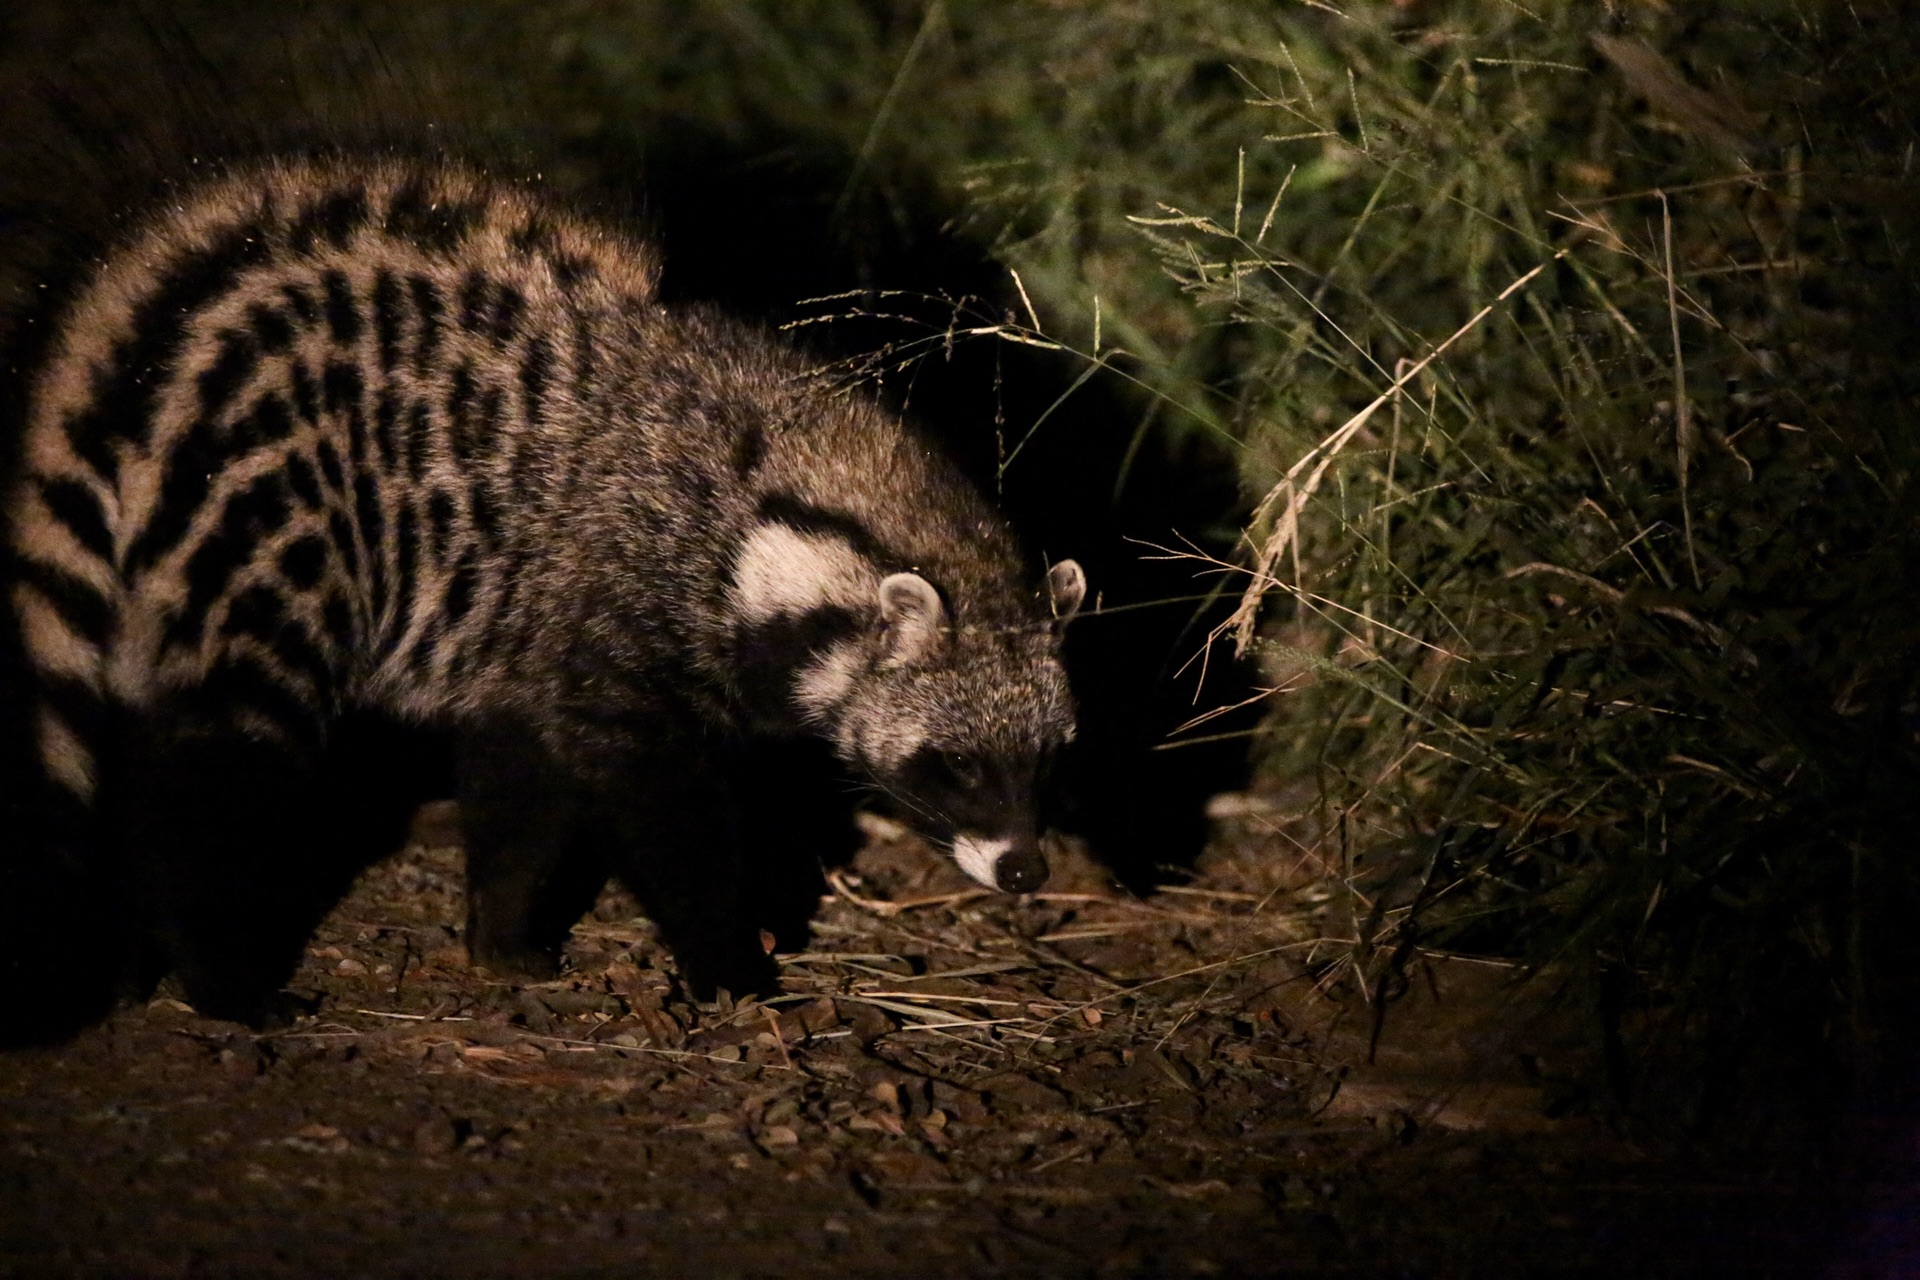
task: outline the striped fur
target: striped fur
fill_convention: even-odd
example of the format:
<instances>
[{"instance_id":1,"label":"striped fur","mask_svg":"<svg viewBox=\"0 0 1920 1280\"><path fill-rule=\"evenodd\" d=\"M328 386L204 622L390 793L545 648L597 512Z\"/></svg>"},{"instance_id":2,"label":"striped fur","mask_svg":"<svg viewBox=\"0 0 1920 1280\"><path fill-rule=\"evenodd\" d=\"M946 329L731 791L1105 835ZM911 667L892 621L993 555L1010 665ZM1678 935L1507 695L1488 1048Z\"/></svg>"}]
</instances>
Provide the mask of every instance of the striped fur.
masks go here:
<instances>
[{"instance_id":1,"label":"striped fur","mask_svg":"<svg viewBox=\"0 0 1920 1280\"><path fill-rule=\"evenodd\" d=\"M32 391L22 473L8 495L15 614L35 681L40 755L51 782L84 802L110 786L116 723L219 733L300 759L323 748L338 717L363 708L496 741L509 726L563 776L636 778L660 758L744 735L815 733L970 852L969 871L993 881L992 849L1019 847L1026 869L1000 881L1032 887L1032 773L1072 732L1072 707L1057 659L1058 618L1076 608L1085 583L1068 562L1036 593L1001 522L949 466L875 404L822 386L789 350L717 315L660 306L652 247L557 209L534 192L447 166L338 162L257 167L184 196L110 256L67 311ZM985 790L962 785L977 764L1000 781ZM925 777L928 759L961 759L967 766Z\"/></svg>"}]
</instances>

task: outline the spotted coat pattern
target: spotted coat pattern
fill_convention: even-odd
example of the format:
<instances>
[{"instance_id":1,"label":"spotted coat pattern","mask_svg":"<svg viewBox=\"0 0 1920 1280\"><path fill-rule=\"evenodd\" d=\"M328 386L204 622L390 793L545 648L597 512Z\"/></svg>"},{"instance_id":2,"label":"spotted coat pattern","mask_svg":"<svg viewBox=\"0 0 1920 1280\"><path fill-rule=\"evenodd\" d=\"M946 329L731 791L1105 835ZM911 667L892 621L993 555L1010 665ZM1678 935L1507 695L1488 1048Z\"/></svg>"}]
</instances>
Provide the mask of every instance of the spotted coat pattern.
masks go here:
<instances>
[{"instance_id":1,"label":"spotted coat pattern","mask_svg":"<svg viewBox=\"0 0 1920 1280\"><path fill-rule=\"evenodd\" d=\"M157 720L204 722L295 751L318 747L343 711L366 706L426 724L522 722L561 756L614 733L693 742L716 733L816 732L887 786L928 752L996 760L1033 758L1071 737L1073 710L1058 660L1058 617L1076 607L1083 586L1069 561L1036 588L1001 521L948 464L872 400L832 389L776 340L706 312L660 305L655 249L515 185L454 167L341 161L258 166L182 195L110 255L66 311L31 393L22 471L7 498L13 607L33 674L40 754L52 782L83 801L100 785L109 708Z\"/></svg>"}]
</instances>

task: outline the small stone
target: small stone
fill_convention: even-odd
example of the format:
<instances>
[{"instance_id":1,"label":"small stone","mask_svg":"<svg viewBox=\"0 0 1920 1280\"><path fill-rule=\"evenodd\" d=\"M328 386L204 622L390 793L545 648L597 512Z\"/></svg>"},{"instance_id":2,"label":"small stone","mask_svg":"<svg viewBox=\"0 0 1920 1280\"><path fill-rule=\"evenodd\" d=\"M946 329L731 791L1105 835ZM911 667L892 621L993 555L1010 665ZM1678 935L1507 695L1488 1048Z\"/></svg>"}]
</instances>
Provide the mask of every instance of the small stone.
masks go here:
<instances>
[{"instance_id":1,"label":"small stone","mask_svg":"<svg viewBox=\"0 0 1920 1280\"><path fill-rule=\"evenodd\" d=\"M947 1113L950 1119L973 1124L982 1123L988 1119L989 1113L985 1103L977 1092L952 1085L941 1080L933 1083L933 1102Z\"/></svg>"},{"instance_id":2,"label":"small stone","mask_svg":"<svg viewBox=\"0 0 1920 1280\"><path fill-rule=\"evenodd\" d=\"M823 997L808 1003L796 1011L798 1019L808 1035L814 1035L838 1026L840 1022L840 1013L831 999Z\"/></svg>"},{"instance_id":3,"label":"small stone","mask_svg":"<svg viewBox=\"0 0 1920 1280\"><path fill-rule=\"evenodd\" d=\"M769 1150L798 1147L800 1141L798 1133L793 1127L785 1125L775 1125L764 1130L759 1137L759 1145L764 1149Z\"/></svg>"},{"instance_id":4,"label":"small stone","mask_svg":"<svg viewBox=\"0 0 1920 1280\"><path fill-rule=\"evenodd\" d=\"M855 814L856 825L867 838L877 843L893 843L906 839L910 829L896 820L862 809ZM853 884L858 885L858 879L850 875L846 879Z\"/></svg>"},{"instance_id":5,"label":"small stone","mask_svg":"<svg viewBox=\"0 0 1920 1280\"><path fill-rule=\"evenodd\" d=\"M845 1122L847 1130L854 1132L883 1133L895 1136L903 1136L905 1131L900 1119L891 1113L883 1110L871 1113L851 1116Z\"/></svg>"},{"instance_id":6,"label":"small stone","mask_svg":"<svg viewBox=\"0 0 1920 1280\"><path fill-rule=\"evenodd\" d=\"M424 1120L415 1126L410 1136L412 1148L423 1154L438 1155L451 1153L459 1143L459 1135L455 1125L445 1117L435 1116Z\"/></svg>"},{"instance_id":7,"label":"small stone","mask_svg":"<svg viewBox=\"0 0 1920 1280\"><path fill-rule=\"evenodd\" d=\"M846 1013L855 1038L862 1047L870 1046L876 1039L892 1032L895 1026L884 1012L868 1004L850 1002Z\"/></svg>"}]
</instances>

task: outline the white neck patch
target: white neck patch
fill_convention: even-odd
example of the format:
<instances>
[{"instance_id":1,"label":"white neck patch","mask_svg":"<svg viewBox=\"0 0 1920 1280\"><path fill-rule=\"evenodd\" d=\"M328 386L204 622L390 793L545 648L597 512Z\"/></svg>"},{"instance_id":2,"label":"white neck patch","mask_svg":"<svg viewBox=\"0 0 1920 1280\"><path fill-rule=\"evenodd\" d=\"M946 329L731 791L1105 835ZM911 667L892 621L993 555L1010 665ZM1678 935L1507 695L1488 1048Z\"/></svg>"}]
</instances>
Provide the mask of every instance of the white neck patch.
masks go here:
<instances>
[{"instance_id":1,"label":"white neck patch","mask_svg":"<svg viewBox=\"0 0 1920 1280\"><path fill-rule=\"evenodd\" d=\"M990 888L999 889L995 874L996 863L1012 848L1012 840L1005 838L989 839L967 834L961 834L954 837L953 852L956 863L969 877Z\"/></svg>"},{"instance_id":2,"label":"white neck patch","mask_svg":"<svg viewBox=\"0 0 1920 1280\"><path fill-rule=\"evenodd\" d=\"M817 722L824 722L830 712L852 689L863 663L863 655L858 646L850 642L842 642L832 646L802 670L797 679L794 696L804 715Z\"/></svg>"},{"instance_id":3,"label":"white neck patch","mask_svg":"<svg viewBox=\"0 0 1920 1280\"><path fill-rule=\"evenodd\" d=\"M836 605L857 610L874 604L877 576L872 566L840 537L803 533L778 522L757 525L743 546L735 564L733 602L741 619L755 623L802 613L823 605Z\"/></svg>"}]
</instances>

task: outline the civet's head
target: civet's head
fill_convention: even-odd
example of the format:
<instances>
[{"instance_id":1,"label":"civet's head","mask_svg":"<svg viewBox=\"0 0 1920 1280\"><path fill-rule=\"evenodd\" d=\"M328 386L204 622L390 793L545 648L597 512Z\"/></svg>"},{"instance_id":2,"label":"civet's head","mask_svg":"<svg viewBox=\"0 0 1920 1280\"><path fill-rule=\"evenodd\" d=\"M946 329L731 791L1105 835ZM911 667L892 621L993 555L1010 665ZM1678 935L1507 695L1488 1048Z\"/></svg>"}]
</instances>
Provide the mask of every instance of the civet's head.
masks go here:
<instances>
[{"instance_id":1,"label":"civet's head","mask_svg":"<svg viewBox=\"0 0 1920 1280\"><path fill-rule=\"evenodd\" d=\"M878 581L874 628L857 640L829 646L801 671L797 697L834 744L839 755L893 797L921 832L949 847L962 870L982 884L1009 892L1033 892L1045 882L1049 871L1040 847L1039 792L1048 768L1074 735L1074 706L1059 655L1061 629L1079 608L1087 586L1078 563L1063 560L1047 574L1046 600L1027 623L987 625L954 618L936 586L915 572L894 573Z\"/></svg>"}]
</instances>

